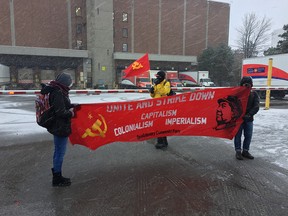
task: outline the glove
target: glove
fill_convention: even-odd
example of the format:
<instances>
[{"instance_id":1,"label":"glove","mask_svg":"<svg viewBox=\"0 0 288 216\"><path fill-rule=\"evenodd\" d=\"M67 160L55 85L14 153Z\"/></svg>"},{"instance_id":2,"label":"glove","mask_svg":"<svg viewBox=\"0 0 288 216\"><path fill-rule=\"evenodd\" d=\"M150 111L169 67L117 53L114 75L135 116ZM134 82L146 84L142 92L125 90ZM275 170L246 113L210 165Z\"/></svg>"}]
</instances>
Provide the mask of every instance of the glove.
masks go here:
<instances>
[{"instance_id":1,"label":"glove","mask_svg":"<svg viewBox=\"0 0 288 216\"><path fill-rule=\"evenodd\" d=\"M251 119L251 115L249 114L245 114L245 116L243 118L244 121L249 121L247 120Z\"/></svg>"},{"instance_id":2,"label":"glove","mask_svg":"<svg viewBox=\"0 0 288 216\"><path fill-rule=\"evenodd\" d=\"M75 113L74 112L74 108L70 108L69 110L72 114L72 117L74 117Z\"/></svg>"},{"instance_id":3,"label":"glove","mask_svg":"<svg viewBox=\"0 0 288 216\"><path fill-rule=\"evenodd\" d=\"M152 86L149 90L149 91L152 95L154 92L154 87Z\"/></svg>"},{"instance_id":4,"label":"glove","mask_svg":"<svg viewBox=\"0 0 288 216\"><path fill-rule=\"evenodd\" d=\"M81 104L74 104L74 110L73 111L77 113L81 108Z\"/></svg>"}]
</instances>

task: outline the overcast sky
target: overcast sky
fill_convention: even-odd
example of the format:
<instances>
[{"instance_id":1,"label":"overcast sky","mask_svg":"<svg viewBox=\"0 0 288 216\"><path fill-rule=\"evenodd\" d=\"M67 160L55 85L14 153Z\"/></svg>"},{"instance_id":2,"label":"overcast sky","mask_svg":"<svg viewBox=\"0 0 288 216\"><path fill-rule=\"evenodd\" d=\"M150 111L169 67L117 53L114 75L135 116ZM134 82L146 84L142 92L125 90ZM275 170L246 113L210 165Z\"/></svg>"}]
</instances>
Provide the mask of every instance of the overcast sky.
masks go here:
<instances>
[{"instance_id":1,"label":"overcast sky","mask_svg":"<svg viewBox=\"0 0 288 216\"><path fill-rule=\"evenodd\" d=\"M282 29L284 24L288 24L288 0L214 0L212 1L225 2L230 4L230 22L229 45L233 48L235 48L235 41L237 37L237 33L236 29L243 23L242 20L245 14L253 12L259 17L264 17L271 18L272 22L272 27L271 32L278 29Z\"/></svg>"}]
</instances>

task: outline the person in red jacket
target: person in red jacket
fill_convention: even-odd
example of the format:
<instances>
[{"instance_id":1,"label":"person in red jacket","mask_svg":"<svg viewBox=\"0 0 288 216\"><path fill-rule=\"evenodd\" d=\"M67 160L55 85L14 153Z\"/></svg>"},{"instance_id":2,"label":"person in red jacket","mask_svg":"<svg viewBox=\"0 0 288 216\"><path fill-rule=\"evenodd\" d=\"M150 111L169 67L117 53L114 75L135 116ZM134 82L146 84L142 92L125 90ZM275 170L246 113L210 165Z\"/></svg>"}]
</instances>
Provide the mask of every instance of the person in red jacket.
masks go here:
<instances>
[{"instance_id":1,"label":"person in red jacket","mask_svg":"<svg viewBox=\"0 0 288 216\"><path fill-rule=\"evenodd\" d=\"M151 87L149 91L152 98L158 98L167 96L170 92L171 88L170 87L170 82L166 81L165 77L166 75L165 71L160 70L162 71L157 72L155 82L154 80L154 85ZM160 149L167 148L168 144L167 137L158 137L157 140L157 144L155 145L156 149Z\"/></svg>"}]
</instances>

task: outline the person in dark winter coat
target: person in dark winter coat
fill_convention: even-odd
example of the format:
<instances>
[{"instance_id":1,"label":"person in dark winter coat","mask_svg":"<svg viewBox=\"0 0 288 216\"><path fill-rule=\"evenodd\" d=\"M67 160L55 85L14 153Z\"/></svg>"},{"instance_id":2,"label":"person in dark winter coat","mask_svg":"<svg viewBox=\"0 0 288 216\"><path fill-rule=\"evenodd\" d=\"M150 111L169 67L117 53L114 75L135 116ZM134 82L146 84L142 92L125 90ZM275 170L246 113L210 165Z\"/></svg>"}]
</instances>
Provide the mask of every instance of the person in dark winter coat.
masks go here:
<instances>
[{"instance_id":1,"label":"person in dark winter coat","mask_svg":"<svg viewBox=\"0 0 288 216\"><path fill-rule=\"evenodd\" d=\"M151 87L149 91L152 98L158 98L166 96L170 93L171 88L170 86L170 82L166 81L165 78L166 73L165 72L161 70L162 71L157 72L155 82L154 80L154 85ZM157 140L157 144L155 145L156 149L158 149L167 148L168 144L167 137L158 137Z\"/></svg>"},{"instance_id":2,"label":"person in dark winter coat","mask_svg":"<svg viewBox=\"0 0 288 216\"><path fill-rule=\"evenodd\" d=\"M250 145L253 133L253 126L254 116L259 110L259 97L257 93L255 91L251 90L249 96L245 114L243 118L243 122L240 127L234 139L234 145L236 153L236 158L239 160L243 160L243 157L250 159L254 159L254 158L249 152ZM245 86L249 88L253 87L253 81L251 77L243 77L240 82L240 86ZM243 150L241 154L241 142L242 132L244 132Z\"/></svg>"},{"instance_id":3,"label":"person in dark winter coat","mask_svg":"<svg viewBox=\"0 0 288 216\"><path fill-rule=\"evenodd\" d=\"M75 105L71 104L69 97L69 91L72 84L72 80L71 76L67 73L60 73L56 78L56 79L50 82L46 85L42 85L41 94L45 94L49 93L49 103L53 110L54 120L52 124L47 128L48 132L52 134L54 138L54 146L53 165L52 172L53 176L52 183L53 186L71 186L71 180L62 176L62 165L66 149L68 138L71 133L71 119L74 115L74 109Z\"/></svg>"}]
</instances>

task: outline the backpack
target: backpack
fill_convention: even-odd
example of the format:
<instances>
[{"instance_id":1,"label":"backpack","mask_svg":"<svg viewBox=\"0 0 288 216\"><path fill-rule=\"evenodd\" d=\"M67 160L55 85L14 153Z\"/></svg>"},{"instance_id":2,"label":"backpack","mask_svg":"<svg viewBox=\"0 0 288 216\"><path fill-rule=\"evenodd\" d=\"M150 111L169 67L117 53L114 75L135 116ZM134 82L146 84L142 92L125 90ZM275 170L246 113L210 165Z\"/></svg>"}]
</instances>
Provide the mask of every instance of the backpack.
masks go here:
<instances>
[{"instance_id":1,"label":"backpack","mask_svg":"<svg viewBox=\"0 0 288 216\"><path fill-rule=\"evenodd\" d=\"M36 121L38 125L42 127L47 128L51 126L54 120L54 112L52 108L49 103L49 93L47 94L43 94L37 95L35 101L36 117Z\"/></svg>"},{"instance_id":2,"label":"backpack","mask_svg":"<svg viewBox=\"0 0 288 216\"><path fill-rule=\"evenodd\" d=\"M171 88L170 91L167 95L167 96L171 96L176 95L176 91L175 93Z\"/></svg>"},{"instance_id":3,"label":"backpack","mask_svg":"<svg viewBox=\"0 0 288 216\"><path fill-rule=\"evenodd\" d=\"M176 91L175 93L170 87L170 91L167 95L167 96L171 96L176 95ZM165 81L164 84L165 86L166 82L167 82L169 81Z\"/></svg>"}]
</instances>

